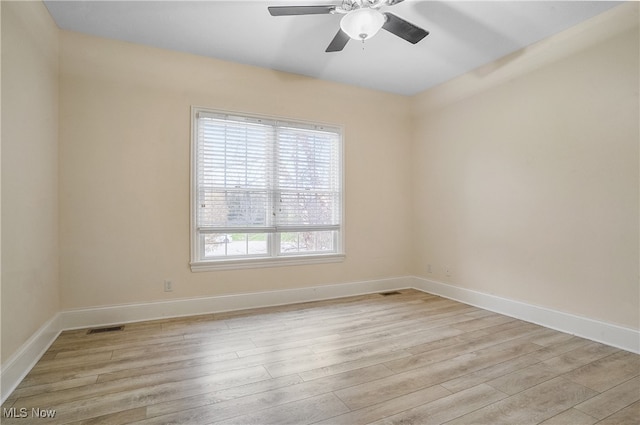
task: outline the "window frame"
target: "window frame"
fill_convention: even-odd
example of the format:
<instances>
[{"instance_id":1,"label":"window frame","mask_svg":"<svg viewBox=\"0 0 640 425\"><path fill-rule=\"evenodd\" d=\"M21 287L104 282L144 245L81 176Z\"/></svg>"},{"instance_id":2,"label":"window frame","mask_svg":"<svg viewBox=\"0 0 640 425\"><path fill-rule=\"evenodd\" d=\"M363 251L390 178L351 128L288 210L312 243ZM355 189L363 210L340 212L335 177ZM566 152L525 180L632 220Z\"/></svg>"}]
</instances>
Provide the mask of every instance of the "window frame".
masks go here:
<instances>
[{"instance_id":1,"label":"window frame","mask_svg":"<svg viewBox=\"0 0 640 425\"><path fill-rule=\"evenodd\" d=\"M305 121L303 120L232 111L219 110L203 107L191 106L190 165L190 267L192 272L285 266L341 262L345 260L345 187L344 158L345 151L344 134L344 128L339 125ZM285 255L279 252L280 240L276 236L278 232L267 232L267 250L267 255L209 258L205 259L202 250L200 233L197 227L198 204L198 116L200 112L207 114L239 116L250 119L271 121L288 123L312 127L325 127L337 130L339 134L338 149L339 154L338 165L340 208L340 221L335 240L335 252L323 253L293 253Z\"/></svg>"}]
</instances>

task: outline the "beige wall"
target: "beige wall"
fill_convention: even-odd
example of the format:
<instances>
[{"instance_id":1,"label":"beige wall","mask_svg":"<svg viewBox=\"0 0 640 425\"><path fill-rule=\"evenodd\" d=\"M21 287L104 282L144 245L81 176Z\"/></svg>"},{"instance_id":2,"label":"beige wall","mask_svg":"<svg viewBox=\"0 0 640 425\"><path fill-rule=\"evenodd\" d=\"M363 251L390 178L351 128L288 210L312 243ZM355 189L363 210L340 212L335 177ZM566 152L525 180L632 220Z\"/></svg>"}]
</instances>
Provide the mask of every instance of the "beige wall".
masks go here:
<instances>
[{"instance_id":1,"label":"beige wall","mask_svg":"<svg viewBox=\"0 0 640 425\"><path fill-rule=\"evenodd\" d=\"M58 63L58 31L43 4L38 2L2 2L2 160L1 164L2 224L2 321L2 362L6 361L26 340L59 310L58 261Z\"/></svg>"},{"instance_id":2,"label":"beige wall","mask_svg":"<svg viewBox=\"0 0 640 425\"><path fill-rule=\"evenodd\" d=\"M60 272L62 308L68 308L269 290L409 275L410 253L410 229L406 225L410 216L410 176L407 171L410 149L410 102L407 98L239 64L80 35L62 31L61 36L60 65L60 176L61 250ZM344 263L245 270L192 273L189 268L189 189L190 109L192 105L227 110L264 114L343 125L345 129L346 257ZM162 282L166 278L174 279L174 293L164 293Z\"/></svg>"},{"instance_id":3,"label":"beige wall","mask_svg":"<svg viewBox=\"0 0 640 425\"><path fill-rule=\"evenodd\" d=\"M414 106L416 115L413 152L415 252L413 270L417 275L477 291L638 329L640 321L639 265L639 133L638 66L639 44L637 3L595 21L610 28L590 46L584 44L591 23L506 59L527 64L534 71L511 75L496 68L502 65L518 70L521 65L506 60L496 64L494 71L504 73L501 80L491 77L491 66L416 97ZM571 51L572 44L579 47L563 57L554 57L553 51ZM492 88L480 87L493 78ZM542 65L537 60L548 55Z\"/></svg>"}]
</instances>

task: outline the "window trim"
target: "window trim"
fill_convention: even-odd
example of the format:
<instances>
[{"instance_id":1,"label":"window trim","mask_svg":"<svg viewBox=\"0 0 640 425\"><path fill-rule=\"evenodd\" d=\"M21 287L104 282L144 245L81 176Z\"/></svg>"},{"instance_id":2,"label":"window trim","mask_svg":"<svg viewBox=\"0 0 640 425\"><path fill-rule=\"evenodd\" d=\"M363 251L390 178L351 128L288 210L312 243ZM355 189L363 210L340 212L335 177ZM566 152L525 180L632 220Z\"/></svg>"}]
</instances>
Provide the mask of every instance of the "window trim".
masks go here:
<instances>
[{"instance_id":1,"label":"window trim","mask_svg":"<svg viewBox=\"0 0 640 425\"><path fill-rule=\"evenodd\" d=\"M192 272L198 272L220 270L242 269L300 265L342 262L346 258L345 251L345 180L344 163L345 154L344 129L341 125L313 122L303 120L224 110L219 110L203 107L191 106L190 162L190 267ZM336 251L331 253L291 254L284 256L273 255L267 256L239 257L201 260L199 256L200 252L197 224L197 163L197 117L199 112L214 114L236 115L256 119L290 122L312 126L325 126L339 130L340 134L339 158L340 192L340 209L341 219L338 231Z\"/></svg>"}]
</instances>

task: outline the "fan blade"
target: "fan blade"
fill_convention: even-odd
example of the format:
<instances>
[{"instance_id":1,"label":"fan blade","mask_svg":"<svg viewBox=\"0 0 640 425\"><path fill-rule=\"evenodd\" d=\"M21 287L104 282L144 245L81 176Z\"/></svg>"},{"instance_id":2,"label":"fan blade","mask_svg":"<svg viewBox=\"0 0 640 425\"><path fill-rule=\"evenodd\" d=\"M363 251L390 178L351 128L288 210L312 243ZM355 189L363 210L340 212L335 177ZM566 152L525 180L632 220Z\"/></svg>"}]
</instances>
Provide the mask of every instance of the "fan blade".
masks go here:
<instances>
[{"instance_id":1,"label":"fan blade","mask_svg":"<svg viewBox=\"0 0 640 425\"><path fill-rule=\"evenodd\" d=\"M302 15L325 14L330 14L337 7L334 5L319 5L315 6L269 6L268 9L272 16L285 16Z\"/></svg>"},{"instance_id":2,"label":"fan blade","mask_svg":"<svg viewBox=\"0 0 640 425\"><path fill-rule=\"evenodd\" d=\"M429 34L429 32L408 22L393 14L387 12L383 14L386 16L386 21L382 28L403 39L413 44L415 44L421 40Z\"/></svg>"},{"instance_id":3,"label":"fan blade","mask_svg":"<svg viewBox=\"0 0 640 425\"><path fill-rule=\"evenodd\" d=\"M327 48L325 52L333 52L342 51L346 45L350 38L346 33L339 29L337 33Z\"/></svg>"}]
</instances>

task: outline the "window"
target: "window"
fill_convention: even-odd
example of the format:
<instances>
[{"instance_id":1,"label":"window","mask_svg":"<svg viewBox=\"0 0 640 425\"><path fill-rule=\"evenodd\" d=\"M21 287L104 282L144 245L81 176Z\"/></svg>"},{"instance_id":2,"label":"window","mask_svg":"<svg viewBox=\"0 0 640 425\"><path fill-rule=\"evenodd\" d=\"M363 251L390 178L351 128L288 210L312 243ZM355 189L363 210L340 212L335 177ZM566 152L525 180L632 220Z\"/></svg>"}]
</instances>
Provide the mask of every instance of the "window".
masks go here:
<instances>
[{"instance_id":1,"label":"window","mask_svg":"<svg viewBox=\"0 0 640 425\"><path fill-rule=\"evenodd\" d=\"M339 261L342 257L342 138L340 128L320 125L220 112L194 108L192 138L192 245L191 266L193 270L273 265L306 262Z\"/></svg>"}]
</instances>

